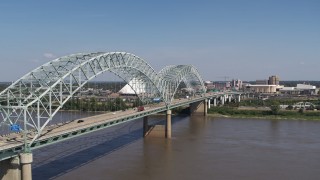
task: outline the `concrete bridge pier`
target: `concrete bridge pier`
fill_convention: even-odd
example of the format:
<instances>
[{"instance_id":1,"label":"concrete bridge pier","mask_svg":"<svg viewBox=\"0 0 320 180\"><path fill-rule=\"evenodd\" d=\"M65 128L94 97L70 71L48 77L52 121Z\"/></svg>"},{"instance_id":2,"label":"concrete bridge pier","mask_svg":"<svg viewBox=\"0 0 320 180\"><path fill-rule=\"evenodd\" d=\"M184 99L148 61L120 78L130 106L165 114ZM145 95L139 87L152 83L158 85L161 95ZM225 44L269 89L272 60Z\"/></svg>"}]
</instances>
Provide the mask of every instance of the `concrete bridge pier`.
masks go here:
<instances>
[{"instance_id":1,"label":"concrete bridge pier","mask_svg":"<svg viewBox=\"0 0 320 180\"><path fill-rule=\"evenodd\" d=\"M206 99L203 101L195 102L191 104L190 105L190 114L193 115L202 115L206 116L207 114L208 104L208 100Z\"/></svg>"},{"instance_id":2,"label":"concrete bridge pier","mask_svg":"<svg viewBox=\"0 0 320 180\"><path fill-rule=\"evenodd\" d=\"M32 171L31 164L33 161L33 157L32 153L23 153L21 154L20 155L20 160L22 173L21 177L22 175L22 180L32 180Z\"/></svg>"},{"instance_id":3,"label":"concrete bridge pier","mask_svg":"<svg viewBox=\"0 0 320 180\"><path fill-rule=\"evenodd\" d=\"M17 156L3 161L0 161L0 179L5 180L21 180L21 173L20 158Z\"/></svg>"},{"instance_id":4,"label":"concrete bridge pier","mask_svg":"<svg viewBox=\"0 0 320 180\"><path fill-rule=\"evenodd\" d=\"M217 105L217 98L214 98L213 101L213 106L216 107Z\"/></svg>"},{"instance_id":5,"label":"concrete bridge pier","mask_svg":"<svg viewBox=\"0 0 320 180\"><path fill-rule=\"evenodd\" d=\"M229 95L228 100L229 103L231 103L232 99L232 97L233 96Z\"/></svg>"},{"instance_id":6,"label":"concrete bridge pier","mask_svg":"<svg viewBox=\"0 0 320 180\"><path fill-rule=\"evenodd\" d=\"M144 137L148 136L149 137L166 138L170 139L172 135L171 132L172 132L171 128L172 124L171 119L172 112L171 110L167 110L166 113L166 121L165 125L159 125L149 126L148 123L148 117L144 117L143 120L143 135Z\"/></svg>"},{"instance_id":7,"label":"concrete bridge pier","mask_svg":"<svg viewBox=\"0 0 320 180\"><path fill-rule=\"evenodd\" d=\"M240 103L241 101L241 93L238 97L238 101L236 101Z\"/></svg>"},{"instance_id":8,"label":"concrete bridge pier","mask_svg":"<svg viewBox=\"0 0 320 180\"><path fill-rule=\"evenodd\" d=\"M171 119L172 112L171 110L167 110L166 115L166 125L165 130L166 132L165 136L166 134L166 138L170 139L171 137L171 124L172 126Z\"/></svg>"},{"instance_id":9,"label":"concrete bridge pier","mask_svg":"<svg viewBox=\"0 0 320 180\"><path fill-rule=\"evenodd\" d=\"M208 99L208 109L212 108L211 107L211 99Z\"/></svg>"},{"instance_id":10,"label":"concrete bridge pier","mask_svg":"<svg viewBox=\"0 0 320 180\"><path fill-rule=\"evenodd\" d=\"M149 116L145 116L144 118L143 116L143 137L147 136L149 130L148 117Z\"/></svg>"},{"instance_id":11,"label":"concrete bridge pier","mask_svg":"<svg viewBox=\"0 0 320 180\"><path fill-rule=\"evenodd\" d=\"M205 99L204 102L203 106L204 105L203 109L204 107L204 114L202 115L207 116L208 114L208 99ZM210 100L209 101L210 103Z\"/></svg>"},{"instance_id":12,"label":"concrete bridge pier","mask_svg":"<svg viewBox=\"0 0 320 180\"><path fill-rule=\"evenodd\" d=\"M13 157L11 158L0 162L0 176L1 180L32 180L32 172L31 163L33 162L33 158L32 153L21 153L20 156Z\"/></svg>"},{"instance_id":13,"label":"concrete bridge pier","mask_svg":"<svg viewBox=\"0 0 320 180\"><path fill-rule=\"evenodd\" d=\"M221 98L221 105L225 105L224 104L225 97L223 96L219 97Z\"/></svg>"},{"instance_id":14,"label":"concrete bridge pier","mask_svg":"<svg viewBox=\"0 0 320 180\"><path fill-rule=\"evenodd\" d=\"M204 116L207 116L208 108L208 101L206 98L204 101Z\"/></svg>"}]
</instances>

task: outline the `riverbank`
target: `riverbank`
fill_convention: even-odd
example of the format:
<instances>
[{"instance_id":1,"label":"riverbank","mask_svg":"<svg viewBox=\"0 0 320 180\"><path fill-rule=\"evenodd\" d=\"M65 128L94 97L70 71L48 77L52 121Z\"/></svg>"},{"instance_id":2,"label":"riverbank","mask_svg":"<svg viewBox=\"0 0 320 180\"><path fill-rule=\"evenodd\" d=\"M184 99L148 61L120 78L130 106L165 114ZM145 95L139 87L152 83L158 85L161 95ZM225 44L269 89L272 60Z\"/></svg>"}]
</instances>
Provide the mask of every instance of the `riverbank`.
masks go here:
<instances>
[{"instance_id":1,"label":"riverbank","mask_svg":"<svg viewBox=\"0 0 320 180\"><path fill-rule=\"evenodd\" d=\"M242 119L249 119L247 118L254 119L262 119L279 120L307 120L316 121L320 121L320 117L307 117L309 118L303 117L288 117L274 116L276 115L270 116L248 116L230 115L215 114L217 113L213 114L208 114L208 116L213 117L219 118L223 118Z\"/></svg>"},{"instance_id":2,"label":"riverbank","mask_svg":"<svg viewBox=\"0 0 320 180\"><path fill-rule=\"evenodd\" d=\"M276 119L281 120L279 119L288 120L309 120L320 121L320 112L316 111L306 111L302 113L297 111L281 111L276 115L272 114L272 112L267 110L241 110L233 108L227 107L216 107L208 110L208 115L214 117L236 118L240 118L244 119L245 118L266 119Z\"/></svg>"}]
</instances>

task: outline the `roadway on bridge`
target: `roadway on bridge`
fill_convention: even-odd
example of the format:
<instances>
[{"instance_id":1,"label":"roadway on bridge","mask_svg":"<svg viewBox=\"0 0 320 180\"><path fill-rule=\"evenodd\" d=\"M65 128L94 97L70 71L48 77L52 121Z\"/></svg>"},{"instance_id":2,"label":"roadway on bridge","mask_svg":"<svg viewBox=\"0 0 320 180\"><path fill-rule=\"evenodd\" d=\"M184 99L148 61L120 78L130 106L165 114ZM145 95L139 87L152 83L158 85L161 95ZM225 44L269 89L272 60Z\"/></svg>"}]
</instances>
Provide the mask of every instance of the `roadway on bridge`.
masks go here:
<instances>
[{"instance_id":1,"label":"roadway on bridge","mask_svg":"<svg viewBox=\"0 0 320 180\"><path fill-rule=\"evenodd\" d=\"M57 124L46 127L41 134L41 136L35 142L65 134L75 132L84 129L89 128L93 126L110 122L129 116L132 116L141 114L145 114L149 112L154 112L154 110L160 110L165 111L165 104L162 102L158 104L152 104L145 106L145 111L138 112L136 108L130 109L124 111L110 112L94 116L79 119L71 121L64 123ZM22 132L18 133L13 133L6 136L0 136L0 151L13 148L15 147L19 147L24 145L23 134ZM176 106L182 104L188 104L189 102L193 102L203 100L205 97L202 96L192 98L188 99L183 98L181 99L175 99L171 105L172 106ZM36 133L30 130L27 137L30 142ZM208 94L209 98L213 96L212 94ZM79 120L83 120L83 122L78 122Z\"/></svg>"}]
</instances>

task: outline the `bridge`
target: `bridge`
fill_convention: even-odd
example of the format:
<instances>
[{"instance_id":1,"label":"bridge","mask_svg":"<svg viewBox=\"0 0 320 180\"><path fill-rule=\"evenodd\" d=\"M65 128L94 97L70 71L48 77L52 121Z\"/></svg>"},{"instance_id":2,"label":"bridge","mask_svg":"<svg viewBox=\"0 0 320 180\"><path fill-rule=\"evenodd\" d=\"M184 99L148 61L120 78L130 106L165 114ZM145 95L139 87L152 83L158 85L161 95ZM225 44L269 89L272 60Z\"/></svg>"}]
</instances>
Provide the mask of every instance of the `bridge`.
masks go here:
<instances>
[{"instance_id":1,"label":"bridge","mask_svg":"<svg viewBox=\"0 0 320 180\"><path fill-rule=\"evenodd\" d=\"M234 98L239 102L241 93L207 93L201 77L196 68L191 65L173 65L163 68L160 72L156 72L146 61L135 55L124 52L99 52L97 53L85 53L75 54L58 58L39 67L28 73L0 93L0 127L6 127L16 132L9 133L0 137L0 166L1 170L0 175L2 179L31 179L32 150L68 139L122 123L143 118L144 124L144 135L165 137L171 139L171 110L178 107L185 106L190 106L190 110L192 114L199 114L206 115L208 106L210 109L211 101L216 107L218 99L222 105L226 101ZM105 113L94 117L82 118L81 121L68 121L64 123L56 124L51 124L53 118L65 104L91 80L103 73L108 71L113 73L129 84L144 105L144 111L138 111L133 108L123 111ZM148 116L160 112L166 112L166 124L161 126L160 125L152 126L148 125ZM174 98L180 84L184 84L187 89L191 90L192 96L185 98ZM160 98L162 102L155 104L149 102L154 98ZM133 80L140 82L138 87L129 83Z\"/></svg>"}]
</instances>

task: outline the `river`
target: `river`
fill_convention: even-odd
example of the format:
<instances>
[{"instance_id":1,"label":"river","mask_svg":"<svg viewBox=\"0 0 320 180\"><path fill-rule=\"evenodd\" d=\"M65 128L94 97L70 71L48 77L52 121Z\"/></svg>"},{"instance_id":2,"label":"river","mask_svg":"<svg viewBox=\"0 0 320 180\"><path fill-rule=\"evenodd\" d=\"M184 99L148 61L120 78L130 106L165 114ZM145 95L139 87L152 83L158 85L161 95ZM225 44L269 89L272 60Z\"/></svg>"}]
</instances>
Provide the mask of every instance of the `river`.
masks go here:
<instances>
[{"instance_id":1,"label":"river","mask_svg":"<svg viewBox=\"0 0 320 180\"><path fill-rule=\"evenodd\" d=\"M52 179L65 180L80 179L103 180L107 179L114 180L164 180L178 179L191 180L197 179L220 180L228 179L247 180L303 180L320 180L320 122L314 121L282 120L242 119L235 119L192 116L177 116L173 118L172 134L173 138L169 140L158 138L142 138L142 119L110 128L40 149L34 151L33 176L34 180ZM163 117L158 116L151 118L153 122L160 122Z\"/></svg>"}]
</instances>

